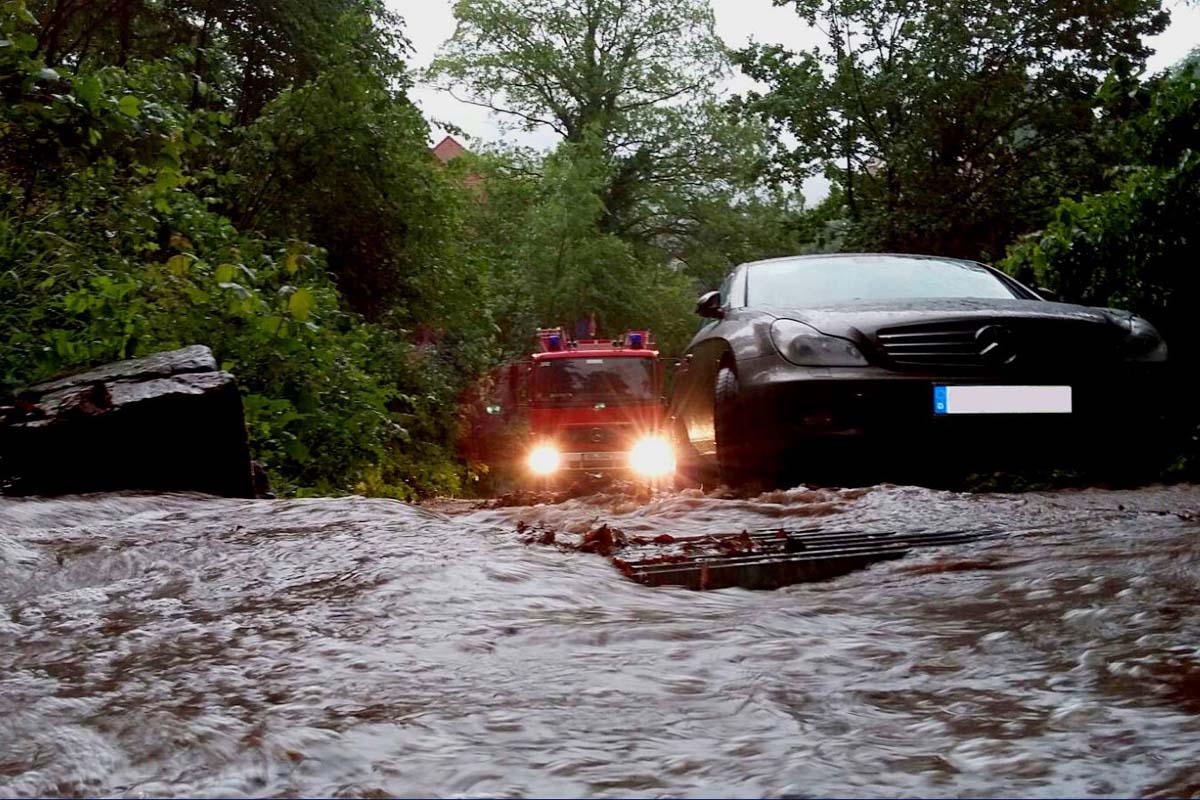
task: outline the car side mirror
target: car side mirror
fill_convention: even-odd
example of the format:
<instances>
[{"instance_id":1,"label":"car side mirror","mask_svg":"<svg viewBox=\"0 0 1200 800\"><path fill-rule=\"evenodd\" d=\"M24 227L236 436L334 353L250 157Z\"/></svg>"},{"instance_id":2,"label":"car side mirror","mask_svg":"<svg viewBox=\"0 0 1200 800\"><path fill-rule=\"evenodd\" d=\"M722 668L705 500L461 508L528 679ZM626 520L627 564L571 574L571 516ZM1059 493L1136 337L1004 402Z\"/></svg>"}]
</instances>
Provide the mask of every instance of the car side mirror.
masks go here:
<instances>
[{"instance_id":1,"label":"car side mirror","mask_svg":"<svg viewBox=\"0 0 1200 800\"><path fill-rule=\"evenodd\" d=\"M1053 302L1059 302L1061 299L1060 295L1056 292L1047 288L1038 286L1034 286L1034 291L1045 300Z\"/></svg>"},{"instance_id":2,"label":"car side mirror","mask_svg":"<svg viewBox=\"0 0 1200 800\"><path fill-rule=\"evenodd\" d=\"M698 300L696 304L695 312L702 317L719 319L724 317L725 313L723 308L719 291L711 291L701 296Z\"/></svg>"}]
</instances>

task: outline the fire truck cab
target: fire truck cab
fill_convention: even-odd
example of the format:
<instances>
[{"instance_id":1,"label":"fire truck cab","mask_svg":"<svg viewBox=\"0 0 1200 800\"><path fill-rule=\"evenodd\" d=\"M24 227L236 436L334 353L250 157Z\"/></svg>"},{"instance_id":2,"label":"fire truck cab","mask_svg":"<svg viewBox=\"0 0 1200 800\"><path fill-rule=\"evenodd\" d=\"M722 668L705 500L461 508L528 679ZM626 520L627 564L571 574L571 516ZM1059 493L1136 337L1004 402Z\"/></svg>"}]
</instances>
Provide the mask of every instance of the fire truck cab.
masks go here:
<instances>
[{"instance_id":1,"label":"fire truck cab","mask_svg":"<svg viewBox=\"0 0 1200 800\"><path fill-rule=\"evenodd\" d=\"M529 473L539 479L568 479L594 475L626 475L651 480L669 480L675 471L675 457L666 426L666 411L662 398L663 368L649 331L629 331L619 339L568 340L560 327L538 330L539 351L532 355L528 385L530 442L524 459Z\"/></svg>"}]
</instances>

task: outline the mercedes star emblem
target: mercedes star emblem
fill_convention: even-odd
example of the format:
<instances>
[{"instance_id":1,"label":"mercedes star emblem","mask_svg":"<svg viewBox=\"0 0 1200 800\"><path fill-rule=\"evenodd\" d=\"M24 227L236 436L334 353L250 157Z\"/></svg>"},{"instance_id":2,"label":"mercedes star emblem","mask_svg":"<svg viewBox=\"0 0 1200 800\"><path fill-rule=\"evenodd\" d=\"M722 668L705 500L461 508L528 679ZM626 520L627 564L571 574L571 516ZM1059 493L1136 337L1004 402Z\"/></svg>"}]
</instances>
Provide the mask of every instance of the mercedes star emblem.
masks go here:
<instances>
[{"instance_id":1,"label":"mercedes star emblem","mask_svg":"<svg viewBox=\"0 0 1200 800\"><path fill-rule=\"evenodd\" d=\"M999 325L991 324L980 328L974 336L982 362L989 366L1004 366L1010 364L1016 359L1017 355L1013 333L1007 328Z\"/></svg>"}]
</instances>

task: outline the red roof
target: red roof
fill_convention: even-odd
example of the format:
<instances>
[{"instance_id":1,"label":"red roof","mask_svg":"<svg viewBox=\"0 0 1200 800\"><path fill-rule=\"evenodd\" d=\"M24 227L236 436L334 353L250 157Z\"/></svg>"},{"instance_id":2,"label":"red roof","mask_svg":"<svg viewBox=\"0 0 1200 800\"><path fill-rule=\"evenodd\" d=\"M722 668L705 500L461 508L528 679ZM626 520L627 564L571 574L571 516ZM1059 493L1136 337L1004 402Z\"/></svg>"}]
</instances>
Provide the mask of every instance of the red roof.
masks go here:
<instances>
[{"instance_id":1,"label":"red roof","mask_svg":"<svg viewBox=\"0 0 1200 800\"><path fill-rule=\"evenodd\" d=\"M456 140L451 136L448 135L432 149L433 154L442 162L445 163L457 157L465 154L469 152Z\"/></svg>"}]
</instances>

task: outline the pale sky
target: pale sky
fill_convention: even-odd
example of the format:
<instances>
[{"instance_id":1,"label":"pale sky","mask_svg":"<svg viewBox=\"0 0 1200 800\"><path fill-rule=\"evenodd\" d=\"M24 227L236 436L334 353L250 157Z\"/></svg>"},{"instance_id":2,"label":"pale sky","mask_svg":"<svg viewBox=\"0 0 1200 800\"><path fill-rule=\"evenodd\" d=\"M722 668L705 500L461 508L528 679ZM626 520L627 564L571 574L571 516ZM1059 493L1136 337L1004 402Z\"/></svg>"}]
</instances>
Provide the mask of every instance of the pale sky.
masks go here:
<instances>
[{"instance_id":1,"label":"pale sky","mask_svg":"<svg viewBox=\"0 0 1200 800\"><path fill-rule=\"evenodd\" d=\"M766 43L781 43L795 50L808 48L823 41L823 37L800 20L791 8L773 6L771 0L711 0L715 15L717 33L728 46L736 49L753 40ZM503 139L526 146L549 148L557 142L557 135L545 128L531 132L501 132L496 116L485 109L458 102L443 92L419 84L409 92L432 125L435 142L445 133L438 123L445 122L458 126L468 134L465 144L470 147L472 139L487 142ZM415 51L409 63L415 70L428 66L439 46L454 33L453 0L387 0L389 6L405 19L404 30ZM1155 52L1148 61L1149 72L1156 72L1177 62L1200 43L1200 4L1193 5L1167 0L1172 19L1168 30L1148 42ZM803 191L809 204L819 202L827 192L827 183L822 176L804 183ZM737 72L727 86L729 92L744 91L754 84Z\"/></svg>"}]
</instances>

